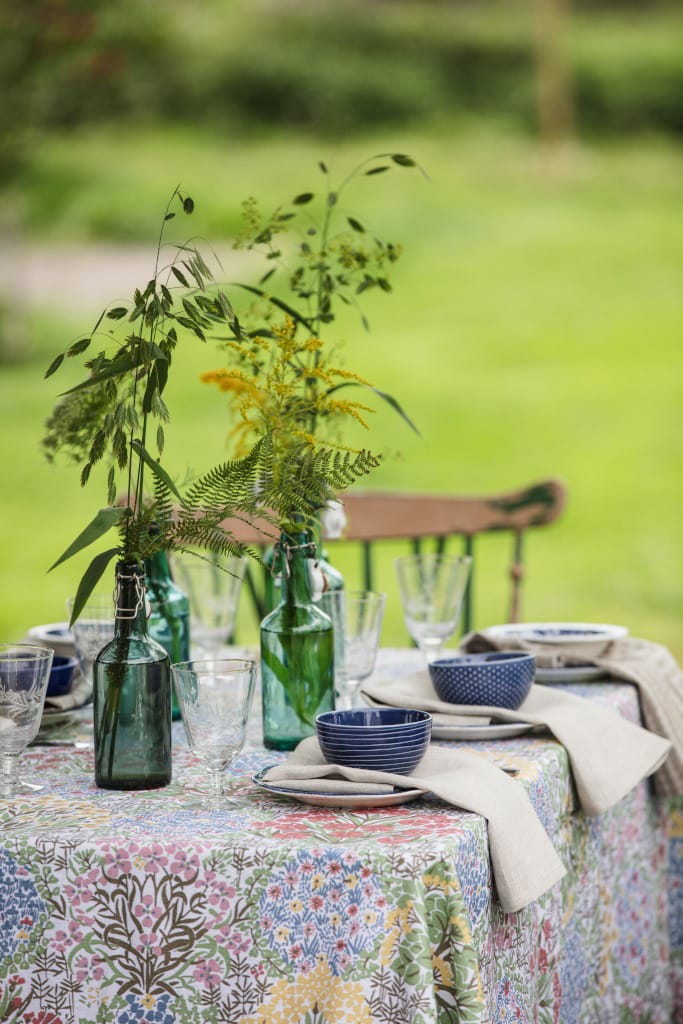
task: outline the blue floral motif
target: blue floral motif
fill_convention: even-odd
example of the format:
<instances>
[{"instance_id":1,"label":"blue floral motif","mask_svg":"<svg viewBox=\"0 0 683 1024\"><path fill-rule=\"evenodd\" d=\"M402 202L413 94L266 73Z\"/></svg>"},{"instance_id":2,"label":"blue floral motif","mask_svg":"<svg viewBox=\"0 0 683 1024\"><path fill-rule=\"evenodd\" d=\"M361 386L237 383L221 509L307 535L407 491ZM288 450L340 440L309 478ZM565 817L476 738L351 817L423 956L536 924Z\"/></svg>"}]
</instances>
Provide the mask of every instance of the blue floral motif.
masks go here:
<instances>
[{"instance_id":1,"label":"blue floral motif","mask_svg":"<svg viewBox=\"0 0 683 1024\"><path fill-rule=\"evenodd\" d=\"M20 865L4 851L0 850L0 961L13 955L21 942L28 938L36 922L45 912L45 905L38 892L27 868Z\"/></svg>"},{"instance_id":2,"label":"blue floral motif","mask_svg":"<svg viewBox=\"0 0 683 1024\"><path fill-rule=\"evenodd\" d=\"M498 983L495 994L495 1004L494 1021L504 1021L508 1024L526 1024L528 1019L523 1006L519 1001L515 989L508 978Z\"/></svg>"},{"instance_id":3,"label":"blue floral motif","mask_svg":"<svg viewBox=\"0 0 683 1024\"><path fill-rule=\"evenodd\" d=\"M306 973L312 969L320 955L324 954L334 975L341 975L361 952L369 953L384 933L386 899L370 868L358 860L356 853L316 849L300 852L274 873L259 902L261 928L271 948L277 951L286 963L295 967L298 973Z\"/></svg>"},{"instance_id":4,"label":"blue floral motif","mask_svg":"<svg viewBox=\"0 0 683 1024\"><path fill-rule=\"evenodd\" d=\"M668 848L669 860L668 906L670 938L671 946L678 950L683 946L683 839L677 836L670 839Z\"/></svg>"},{"instance_id":5,"label":"blue floral motif","mask_svg":"<svg viewBox=\"0 0 683 1024\"><path fill-rule=\"evenodd\" d=\"M490 900L490 888L489 861L487 855L483 855L474 833L465 833L458 847L458 856L456 872L461 884L462 895L465 903L471 928L475 928L481 915L488 907Z\"/></svg>"},{"instance_id":6,"label":"blue floral motif","mask_svg":"<svg viewBox=\"0 0 683 1024\"><path fill-rule=\"evenodd\" d=\"M590 975L586 962L584 947L579 934L577 922L573 921L569 928L563 930L562 937L563 952L559 963L562 999L562 1024L581 1024L584 1007L584 995Z\"/></svg>"},{"instance_id":7,"label":"blue floral motif","mask_svg":"<svg viewBox=\"0 0 683 1024\"><path fill-rule=\"evenodd\" d=\"M127 1007L118 1014L116 1024L174 1024L175 1017L173 1013L169 1012L168 1008L171 997L168 993L157 995L150 994L140 995L128 993L126 997Z\"/></svg>"}]
</instances>

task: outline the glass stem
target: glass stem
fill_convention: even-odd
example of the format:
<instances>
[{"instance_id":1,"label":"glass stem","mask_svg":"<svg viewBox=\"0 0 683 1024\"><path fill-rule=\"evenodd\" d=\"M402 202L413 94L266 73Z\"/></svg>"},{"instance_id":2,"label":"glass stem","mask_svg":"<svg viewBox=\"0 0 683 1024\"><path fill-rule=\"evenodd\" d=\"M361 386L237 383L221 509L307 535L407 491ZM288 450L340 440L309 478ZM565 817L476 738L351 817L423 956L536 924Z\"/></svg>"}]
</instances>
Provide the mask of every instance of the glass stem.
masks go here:
<instances>
[{"instance_id":1,"label":"glass stem","mask_svg":"<svg viewBox=\"0 0 683 1024\"><path fill-rule=\"evenodd\" d=\"M422 640L418 645L425 656L428 664L430 664L438 658L442 652L443 644L442 640Z\"/></svg>"},{"instance_id":2,"label":"glass stem","mask_svg":"<svg viewBox=\"0 0 683 1024\"><path fill-rule=\"evenodd\" d=\"M208 798L211 804L217 804L221 802L223 795L223 771L220 769L209 769L209 781L210 785Z\"/></svg>"},{"instance_id":3,"label":"glass stem","mask_svg":"<svg viewBox=\"0 0 683 1024\"><path fill-rule=\"evenodd\" d=\"M0 794L4 797L12 795L15 790L18 779L18 773L19 753L3 752L0 755Z\"/></svg>"}]
</instances>

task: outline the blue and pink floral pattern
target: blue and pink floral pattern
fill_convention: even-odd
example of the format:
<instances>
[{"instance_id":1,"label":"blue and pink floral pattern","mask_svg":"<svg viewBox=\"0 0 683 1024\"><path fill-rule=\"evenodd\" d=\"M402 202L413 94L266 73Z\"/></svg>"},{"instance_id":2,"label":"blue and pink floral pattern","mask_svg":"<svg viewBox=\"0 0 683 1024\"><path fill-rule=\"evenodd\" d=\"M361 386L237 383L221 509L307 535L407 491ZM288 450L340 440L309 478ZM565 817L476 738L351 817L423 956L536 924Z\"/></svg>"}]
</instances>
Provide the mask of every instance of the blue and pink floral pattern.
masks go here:
<instances>
[{"instance_id":1,"label":"blue and pink floral pattern","mask_svg":"<svg viewBox=\"0 0 683 1024\"><path fill-rule=\"evenodd\" d=\"M198 785L200 773L178 730L174 736L174 783L165 789L146 793L99 792L93 785L91 757L79 750L31 749L24 758L46 781L44 793L0 806L0 1020L9 1024L486 1024L668 1024L683 1020L683 809L657 804L644 782L612 811L592 821L577 813L566 755L558 743L538 735L470 746L482 756L514 767L567 866L567 876L540 900L516 914L503 914L492 892L485 820L430 799L374 811L334 811L274 798L251 784L251 774L278 757L254 747L236 763L230 783L239 805L223 813L203 813L183 803L185 785ZM636 720L638 711L635 689L627 685L598 683L572 688ZM411 670L410 656L402 654L402 670Z\"/></svg>"}]
</instances>

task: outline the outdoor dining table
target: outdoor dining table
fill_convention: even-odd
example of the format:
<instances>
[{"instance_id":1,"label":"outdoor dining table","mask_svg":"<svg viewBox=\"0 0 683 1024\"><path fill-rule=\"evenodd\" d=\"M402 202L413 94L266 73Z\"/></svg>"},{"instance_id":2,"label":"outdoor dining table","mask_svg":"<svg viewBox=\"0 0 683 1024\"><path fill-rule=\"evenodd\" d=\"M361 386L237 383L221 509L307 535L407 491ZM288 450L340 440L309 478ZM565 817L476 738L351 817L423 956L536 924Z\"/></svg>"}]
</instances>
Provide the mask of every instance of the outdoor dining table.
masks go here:
<instances>
[{"instance_id":1,"label":"outdoor dining table","mask_svg":"<svg viewBox=\"0 0 683 1024\"><path fill-rule=\"evenodd\" d=\"M54 745L29 747L22 760L24 773L44 784L42 792L0 805L0 1021L52 1024L93 1021L115 1024L401 1024L545 1022L572 1024L683 1021L683 816L674 802L655 799L647 779L607 813L589 819L578 810L566 750L547 733L537 730L503 740L468 741L467 748L509 770L524 788L568 872L542 897L518 912L503 913L492 884L485 819L426 796L404 804L367 809L319 807L272 795L252 782L253 774L286 756L262 748L259 735L260 706L255 702L249 742L227 776L235 807L217 813L187 806L183 794L205 781L185 742L181 723L174 723L173 784L143 793L107 791L94 787L89 709L48 733ZM628 683L606 680L569 686L572 691L639 723L638 690ZM413 672L421 663L417 650L381 650L376 674Z\"/></svg>"}]
</instances>

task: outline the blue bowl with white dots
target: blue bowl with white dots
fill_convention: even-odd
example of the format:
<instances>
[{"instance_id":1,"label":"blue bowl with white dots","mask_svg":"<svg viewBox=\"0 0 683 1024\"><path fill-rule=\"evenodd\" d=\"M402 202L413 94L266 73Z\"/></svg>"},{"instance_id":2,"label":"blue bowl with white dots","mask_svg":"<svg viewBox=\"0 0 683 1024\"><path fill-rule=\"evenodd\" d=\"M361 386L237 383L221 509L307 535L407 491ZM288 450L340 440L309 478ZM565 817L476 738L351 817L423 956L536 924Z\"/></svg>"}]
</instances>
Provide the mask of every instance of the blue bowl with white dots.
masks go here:
<instances>
[{"instance_id":1,"label":"blue bowl with white dots","mask_svg":"<svg viewBox=\"0 0 683 1024\"><path fill-rule=\"evenodd\" d=\"M527 697L535 677L535 655L519 652L490 652L486 653L439 658L429 665L430 676L437 694L442 701L455 704L492 706L517 710Z\"/></svg>"}]
</instances>

